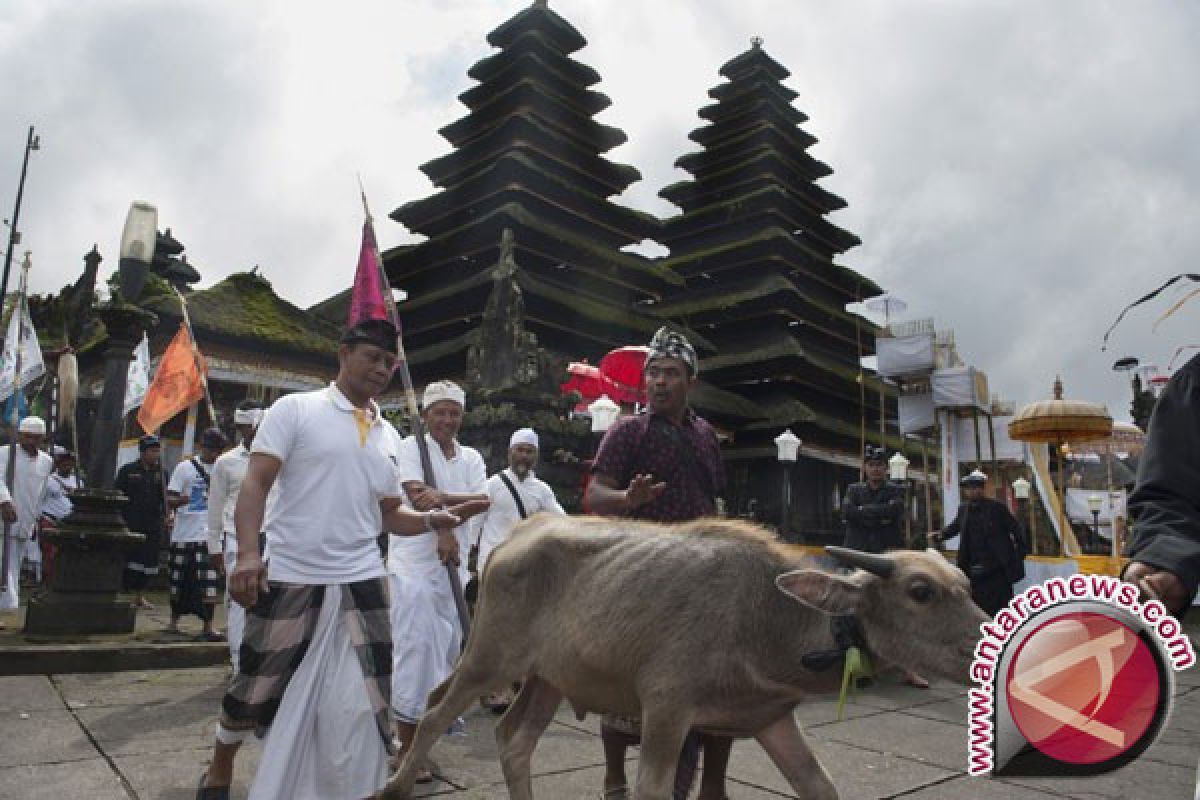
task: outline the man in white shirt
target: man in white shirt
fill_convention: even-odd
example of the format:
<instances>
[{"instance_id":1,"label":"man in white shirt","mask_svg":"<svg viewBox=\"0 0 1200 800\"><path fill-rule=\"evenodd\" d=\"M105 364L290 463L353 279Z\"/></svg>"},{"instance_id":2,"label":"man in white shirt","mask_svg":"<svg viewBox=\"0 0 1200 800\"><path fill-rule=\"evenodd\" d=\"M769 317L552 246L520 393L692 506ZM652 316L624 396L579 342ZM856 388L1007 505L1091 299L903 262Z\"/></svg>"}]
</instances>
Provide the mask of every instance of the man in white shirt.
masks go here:
<instances>
[{"instance_id":1,"label":"man in white shirt","mask_svg":"<svg viewBox=\"0 0 1200 800\"><path fill-rule=\"evenodd\" d=\"M53 449L54 472L48 478L42 498L41 513L41 522L43 526L52 527L70 514L73 508L69 493L81 486L76 471L76 458L73 452L64 447L56 445ZM39 531L39 536L42 558L44 579L48 584L53 574L55 548L45 542Z\"/></svg>"},{"instance_id":2,"label":"man in white shirt","mask_svg":"<svg viewBox=\"0 0 1200 800\"><path fill-rule=\"evenodd\" d=\"M321 800L368 797L385 785L391 742L388 718L392 662L386 574L375 540L383 529L407 536L435 530L437 557L457 560L459 547L452 528L487 507L485 501L421 515L402 507L396 460L399 435L382 417L373 399L388 386L396 363L396 330L387 322L371 321L352 326L340 339L338 376L327 389L284 396L271 407L257 430L235 511L238 553L230 578L231 598L247 610L239 670L224 697L213 758L197 792L197 800L228 799L235 753L252 729L266 736L250 800ZM265 565L259 551L259 532L265 532L271 561ZM274 485L279 487L268 508L267 498Z\"/></svg>"},{"instance_id":3,"label":"man in white shirt","mask_svg":"<svg viewBox=\"0 0 1200 800\"><path fill-rule=\"evenodd\" d=\"M535 475L534 471L539 455L539 441L537 433L532 428L522 428L512 433L508 454L508 467L494 475L487 481L486 488L491 504L487 513L479 516L474 524L481 530L477 560L478 571L481 576L491 552L507 539L512 529L520 520L539 512L546 512L562 515L566 513L558 502L551 487ZM521 507L519 507L514 493L520 497Z\"/></svg>"},{"instance_id":4,"label":"man in white shirt","mask_svg":"<svg viewBox=\"0 0 1200 800\"><path fill-rule=\"evenodd\" d=\"M4 590L0 595L0 611L15 611L19 605L19 585L22 560L40 514L41 498L48 478L53 469L53 461L49 455L39 449L45 437L46 429L45 423L40 417L30 416L21 420L18 429L18 439L15 453L10 452L11 445L0 446L0 510L6 530L4 544L7 548L8 573L4 576ZM14 459L11 490L9 485L8 472L10 458Z\"/></svg>"},{"instance_id":5,"label":"man in white shirt","mask_svg":"<svg viewBox=\"0 0 1200 800\"><path fill-rule=\"evenodd\" d=\"M397 738L402 750L410 747L418 722L425 712L428 693L449 676L461 651L462 633L453 592L445 566L439 562L433 537L390 537L388 563L392 604L393 663L392 706ZM418 441L413 435L405 439L399 447L399 474L405 493L416 510L425 511L475 500L486 500L486 466L479 452L456 441L465 409L465 392L451 381L437 381L426 386L422 402L425 433L433 475L424 475ZM455 530L460 552L466 554L470 545L469 526L463 525ZM462 560L458 566L461 585L465 585L469 576ZM433 776L423 766L417 781L428 782Z\"/></svg>"},{"instance_id":6,"label":"man in white shirt","mask_svg":"<svg viewBox=\"0 0 1200 800\"><path fill-rule=\"evenodd\" d=\"M203 629L197 640L206 641L221 641L221 636L213 631L214 610L219 594L217 572L209 562L208 541L208 502L211 471L227 440L218 428L208 428L201 436L199 455L181 461L176 467L168 484L168 505L177 510L170 540L170 587L171 621L167 631L178 632L178 621L183 615L194 614L202 620Z\"/></svg>"},{"instance_id":7,"label":"man in white shirt","mask_svg":"<svg viewBox=\"0 0 1200 800\"><path fill-rule=\"evenodd\" d=\"M535 476L534 472L539 452L538 434L532 428L520 428L511 435L508 453L508 467L489 478L486 486L491 505L488 511L475 520L475 527L481 530L478 540L477 571L482 576L491 552L508 538L514 526L521 520L539 512L566 515L550 486ZM481 704L496 712L503 711L514 700L511 688L491 693Z\"/></svg>"},{"instance_id":8,"label":"man in white shirt","mask_svg":"<svg viewBox=\"0 0 1200 800\"><path fill-rule=\"evenodd\" d=\"M212 467L208 509L208 550L210 562L220 576L235 569L237 548L234 521L234 510L245 474L255 434L264 413L260 404L254 401L243 401L235 411L234 422L240 438L239 445L220 456ZM244 627L245 611L239 604L230 602L229 594L226 590L227 629L226 634L234 674L238 671L239 653Z\"/></svg>"}]
</instances>

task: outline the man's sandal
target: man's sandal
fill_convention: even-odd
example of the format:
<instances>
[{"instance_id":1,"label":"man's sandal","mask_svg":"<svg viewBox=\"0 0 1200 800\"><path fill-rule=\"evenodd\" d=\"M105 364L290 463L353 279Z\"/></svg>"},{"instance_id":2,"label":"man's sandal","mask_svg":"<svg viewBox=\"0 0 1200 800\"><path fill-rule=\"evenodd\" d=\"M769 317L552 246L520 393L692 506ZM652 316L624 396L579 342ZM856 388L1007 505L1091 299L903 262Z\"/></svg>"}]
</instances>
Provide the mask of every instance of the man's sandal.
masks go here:
<instances>
[{"instance_id":1,"label":"man's sandal","mask_svg":"<svg viewBox=\"0 0 1200 800\"><path fill-rule=\"evenodd\" d=\"M206 787L207 769L200 777L195 798L195 800L230 800L230 786L218 787Z\"/></svg>"}]
</instances>

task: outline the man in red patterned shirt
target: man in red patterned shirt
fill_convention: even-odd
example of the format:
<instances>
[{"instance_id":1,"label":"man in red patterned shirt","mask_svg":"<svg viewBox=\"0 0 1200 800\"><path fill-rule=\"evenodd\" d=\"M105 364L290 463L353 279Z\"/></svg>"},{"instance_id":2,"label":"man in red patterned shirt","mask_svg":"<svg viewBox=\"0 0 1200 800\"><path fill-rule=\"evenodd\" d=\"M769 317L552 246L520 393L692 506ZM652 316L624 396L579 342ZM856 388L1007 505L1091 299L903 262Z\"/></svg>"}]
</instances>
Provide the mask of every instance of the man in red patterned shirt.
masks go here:
<instances>
[{"instance_id":1,"label":"man in red patterned shirt","mask_svg":"<svg viewBox=\"0 0 1200 800\"><path fill-rule=\"evenodd\" d=\"M698 363L695 351L685 337L664 327L654 335L644 369L648 406L643 413L620 420L604 437L593 465L594 478L588 488L587 501L593 513L666 522L681 522L716 514L716 499L724 488L725 478L717 436L712 427L689 407L688 396L697 379ZM699 800L723 800L726 769L732 742L731 738L693 734L688 737L680 757L673 798L685 800L693 782L701 744L706 754ZM624 766L626 748L639 742L638 721L606 717L601 729L606 759L604 797L610 800L625 800L629 795Z\"/></svg>"}]
</instances>

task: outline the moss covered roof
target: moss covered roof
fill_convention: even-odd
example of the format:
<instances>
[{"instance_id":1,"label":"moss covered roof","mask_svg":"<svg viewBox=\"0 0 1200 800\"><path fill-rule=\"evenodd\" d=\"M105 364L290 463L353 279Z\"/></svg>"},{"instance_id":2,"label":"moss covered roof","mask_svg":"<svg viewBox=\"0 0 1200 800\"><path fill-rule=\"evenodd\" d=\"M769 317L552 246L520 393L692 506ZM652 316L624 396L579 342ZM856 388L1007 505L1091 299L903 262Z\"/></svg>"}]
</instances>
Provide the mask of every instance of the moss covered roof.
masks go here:
<instances>
[{"instance_id":1,"label":"moss covered roof","mask_svg":"<svg viewBox=\"0 0 1200 800\"><path fill-rule=\"evenodd\" d=\"M211 287L187 294L188 309L193 328L200 343L207 337L240 343L257 348L274 347L297 354L330 357L336 350L340 327L325 318L301 309L278 296L264 277L251 273L235 273ZM169 324L182 318L179 300L166 284L160 285L149 279L138 304L160 316L160 325Z\"/></svg>"}]
</instances>

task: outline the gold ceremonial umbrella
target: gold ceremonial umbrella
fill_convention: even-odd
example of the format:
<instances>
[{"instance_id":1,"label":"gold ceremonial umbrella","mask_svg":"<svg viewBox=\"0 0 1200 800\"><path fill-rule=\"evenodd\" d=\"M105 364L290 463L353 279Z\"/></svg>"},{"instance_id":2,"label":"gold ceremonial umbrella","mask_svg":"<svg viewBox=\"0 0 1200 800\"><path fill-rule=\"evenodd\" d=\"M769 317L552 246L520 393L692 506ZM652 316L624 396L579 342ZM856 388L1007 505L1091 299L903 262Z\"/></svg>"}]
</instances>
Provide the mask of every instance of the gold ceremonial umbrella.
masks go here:
<instances>
[{"instance_id":1,"label":"gold ceremonial umbrella","mask_svg":"<svg viewBox=\"0 0 1200 800\"><path fill-rule=\"evenodd\" d=\"M1011 439L1025 442L1054 444L1059 450L1060 515L1065 547L1068 536L1077 548L1066 512L1065 498L1066 494L1063 445L1090 442L1110 438L1113 432L1113 420L1103 407L1088 402L1063 400L1063 386L1060 378L1055 378L1053 399L1036 402L1023 407L1008 425Z\"/></svg>"}]
</instances>

